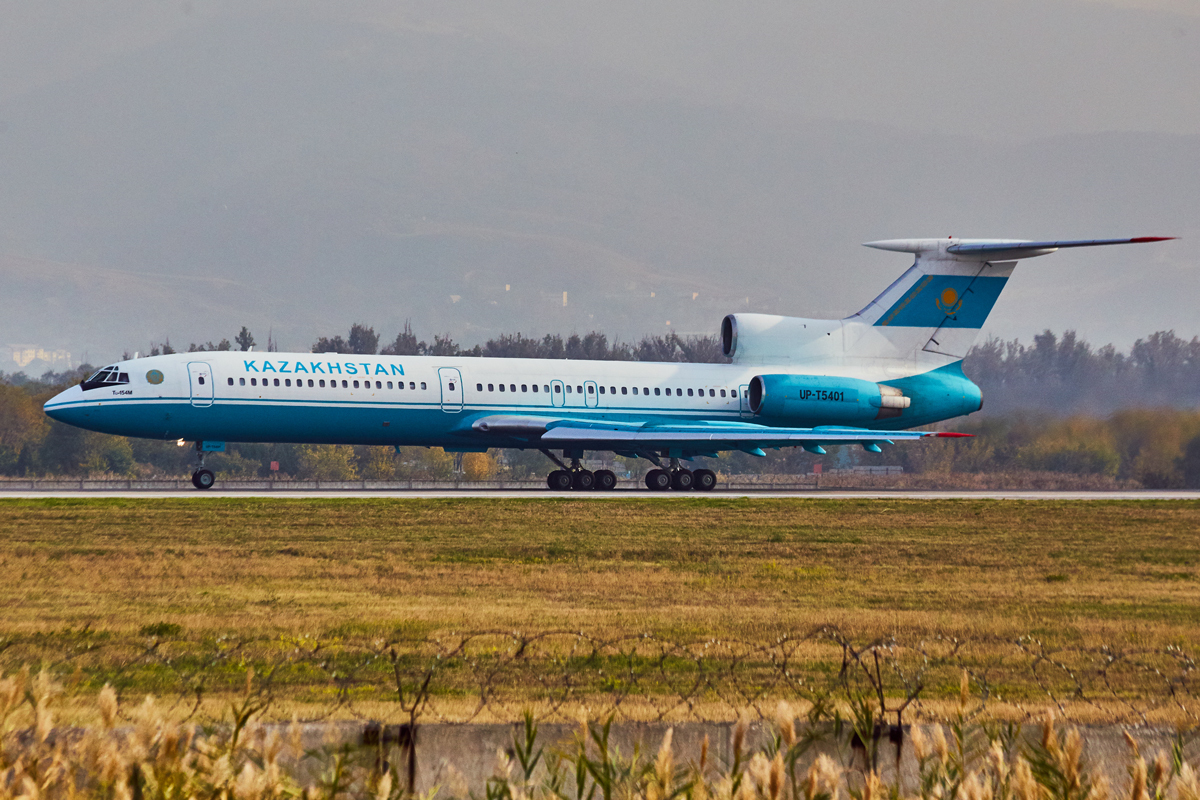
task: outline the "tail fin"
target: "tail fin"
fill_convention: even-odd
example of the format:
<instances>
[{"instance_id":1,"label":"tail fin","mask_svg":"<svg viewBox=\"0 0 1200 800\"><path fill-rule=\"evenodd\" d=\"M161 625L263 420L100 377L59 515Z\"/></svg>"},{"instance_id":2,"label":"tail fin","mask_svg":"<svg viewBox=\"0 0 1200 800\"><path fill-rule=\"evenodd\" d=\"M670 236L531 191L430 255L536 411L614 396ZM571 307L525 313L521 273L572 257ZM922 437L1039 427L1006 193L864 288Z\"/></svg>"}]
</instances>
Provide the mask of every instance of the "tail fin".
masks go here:
<instances>
[{"instance_id":1,"label":"tail fin","mask_svg":"<svg viewBox=\"0 0 1200 800\"><path fill-rule=\"evenodd\" d=\"M859 335L847 338L846 349L848 355L862 347L862 355L903 358L926 362L943 363L965 357L1011 274L1017 260L1048 254L1062 248L1162 241L1175 237L1144 237L1128 239L1061 241L983 240L948 238L940 239L887 240L865 243L871 248L916 254L916 261L909 270L857 314L843 320L847 333L856 328Z\"/></svg>"}]
</instances>

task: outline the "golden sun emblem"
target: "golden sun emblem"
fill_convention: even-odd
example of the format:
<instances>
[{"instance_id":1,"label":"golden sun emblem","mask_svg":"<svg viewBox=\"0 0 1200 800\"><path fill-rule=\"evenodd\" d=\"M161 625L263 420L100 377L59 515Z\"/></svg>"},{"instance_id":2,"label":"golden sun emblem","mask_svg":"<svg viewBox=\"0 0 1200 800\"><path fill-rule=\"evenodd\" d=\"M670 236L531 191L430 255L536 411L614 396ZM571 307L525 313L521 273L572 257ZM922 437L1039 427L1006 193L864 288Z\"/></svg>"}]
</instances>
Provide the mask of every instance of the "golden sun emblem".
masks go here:
<instances>
[{"instance_id":1,"label":"golden sun emblem","mask_svg":"<svg viewBox=\"0 0 1200 800\"><path fill-rule=\"evenodd\" d=\"M947 287L941 293L936 302L938 309L947 315L952 315L958 312L962 306L962 300L955 289Z\"/></svg>"}]
</instances>

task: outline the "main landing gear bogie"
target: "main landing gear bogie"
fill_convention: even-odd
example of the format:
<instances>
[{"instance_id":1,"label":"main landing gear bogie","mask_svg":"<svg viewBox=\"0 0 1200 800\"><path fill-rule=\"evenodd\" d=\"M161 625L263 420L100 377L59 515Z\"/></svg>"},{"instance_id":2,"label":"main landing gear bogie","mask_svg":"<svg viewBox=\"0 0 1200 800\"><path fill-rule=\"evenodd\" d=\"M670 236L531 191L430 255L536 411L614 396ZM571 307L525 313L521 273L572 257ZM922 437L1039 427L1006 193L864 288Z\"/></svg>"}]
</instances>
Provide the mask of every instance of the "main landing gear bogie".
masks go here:
<instances>
[{"instance_id":1,"label":"main landing gear bogie","mask_svg":"<svg viewBox=\"0 0 1200 800\"><path fill-rule=\"evenodd\" d=\"M710 491L716 486L717 480L716 472L706 469L691 471L681 468L669 470L657 468L646 474L645 481L647 488L653 491L664 491L671 489L678 491L696 490L701 491Z\"/></svg>"},{"instance_id":2,"label":"main landing gear bogie","mask_svg":"<svg viewBox=\"0 0 1200 800\"><path fill-rule=\"evenodd\" d=\"M554 491L566 491L571 490L586 491L593 490L608 491L615 488L617 480L616 474L609 470L600 470L593 472L581 468L576 469L561 469L551 472L547 478L547 486Z\"/></svg>"}]
</instances>

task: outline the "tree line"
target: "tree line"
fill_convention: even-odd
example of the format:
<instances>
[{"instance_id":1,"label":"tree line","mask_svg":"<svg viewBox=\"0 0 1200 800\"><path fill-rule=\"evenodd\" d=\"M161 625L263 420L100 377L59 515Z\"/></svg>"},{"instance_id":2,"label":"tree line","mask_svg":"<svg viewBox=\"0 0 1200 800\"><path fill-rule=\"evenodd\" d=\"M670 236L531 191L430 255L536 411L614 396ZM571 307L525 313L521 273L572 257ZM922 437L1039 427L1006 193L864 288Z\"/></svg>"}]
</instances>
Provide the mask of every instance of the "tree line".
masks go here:
<instances>
[{"instance_id":1,"label":"tree line","mask_svg":"<svg viewBox=\"0 0 1200 800\"><path fill-rule=\"evenodd\" d=\"M950 424L957 430L978 434L975 439L890 448L881 456L862 453L858 448L837 448L824 458L792 449L769 453L766 459L731 453L709 464L713 469L739 473L808 473L818 462L828 467L895 463L911 473L1042 472L1094 476L1155 487L1200 486L1200 337L1185 340L1166 330L1138 340L1126 353L1109 346L1095 348L1071 331L1060 334L1045 331L1028 344L991 338L972 348L963 368L984 390L985 412ZM95 370L85 364L76 370L32 376L0 373L0 475L186 475L192 468L192 449L170 443L91 433L50 420L40 410L45 400ZM506 451L457 459L438 450L324 446L231 444L227 453L210 456L211 464L222 477L366 478L370 479L447 478L460 471L472 477L537 477L546 471L549 463L537 452ZM362 354L474 356L710 363L725 362L717 336L655 335L633 342L612 341L602 332L531 337L518 333L501 335L467 349L446 334L420 340L408 324L386 344L371 326L355 323L344 336L320 337L311 351ZM256 342L245 326L232 340L189 345L189 351L250 349ZM149 354L175 352L166 341L150 347Z\"/></svg>"}]
</instances>

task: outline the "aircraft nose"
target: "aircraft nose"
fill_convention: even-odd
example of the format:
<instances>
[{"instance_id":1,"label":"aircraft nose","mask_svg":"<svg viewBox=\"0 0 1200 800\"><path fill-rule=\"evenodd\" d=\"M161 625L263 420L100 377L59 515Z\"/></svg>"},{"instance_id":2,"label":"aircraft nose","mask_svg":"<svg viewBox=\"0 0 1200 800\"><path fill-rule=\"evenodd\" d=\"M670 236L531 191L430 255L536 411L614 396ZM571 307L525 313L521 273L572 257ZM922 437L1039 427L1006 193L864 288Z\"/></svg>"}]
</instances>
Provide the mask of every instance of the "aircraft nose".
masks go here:
<instances>
[{"instance_id":1,"label":"aircraft nose","mask_svg":"<svg viewBox=\"0 0 1200 800\"><path fill-rule=\"evenodd\" d=\"M76 405L82 398L82 390L77 386L73 386L56 395L44 404L44 412L54 420L74 425L82 415L82 410Z\"/></svg>"}]
</instances>

